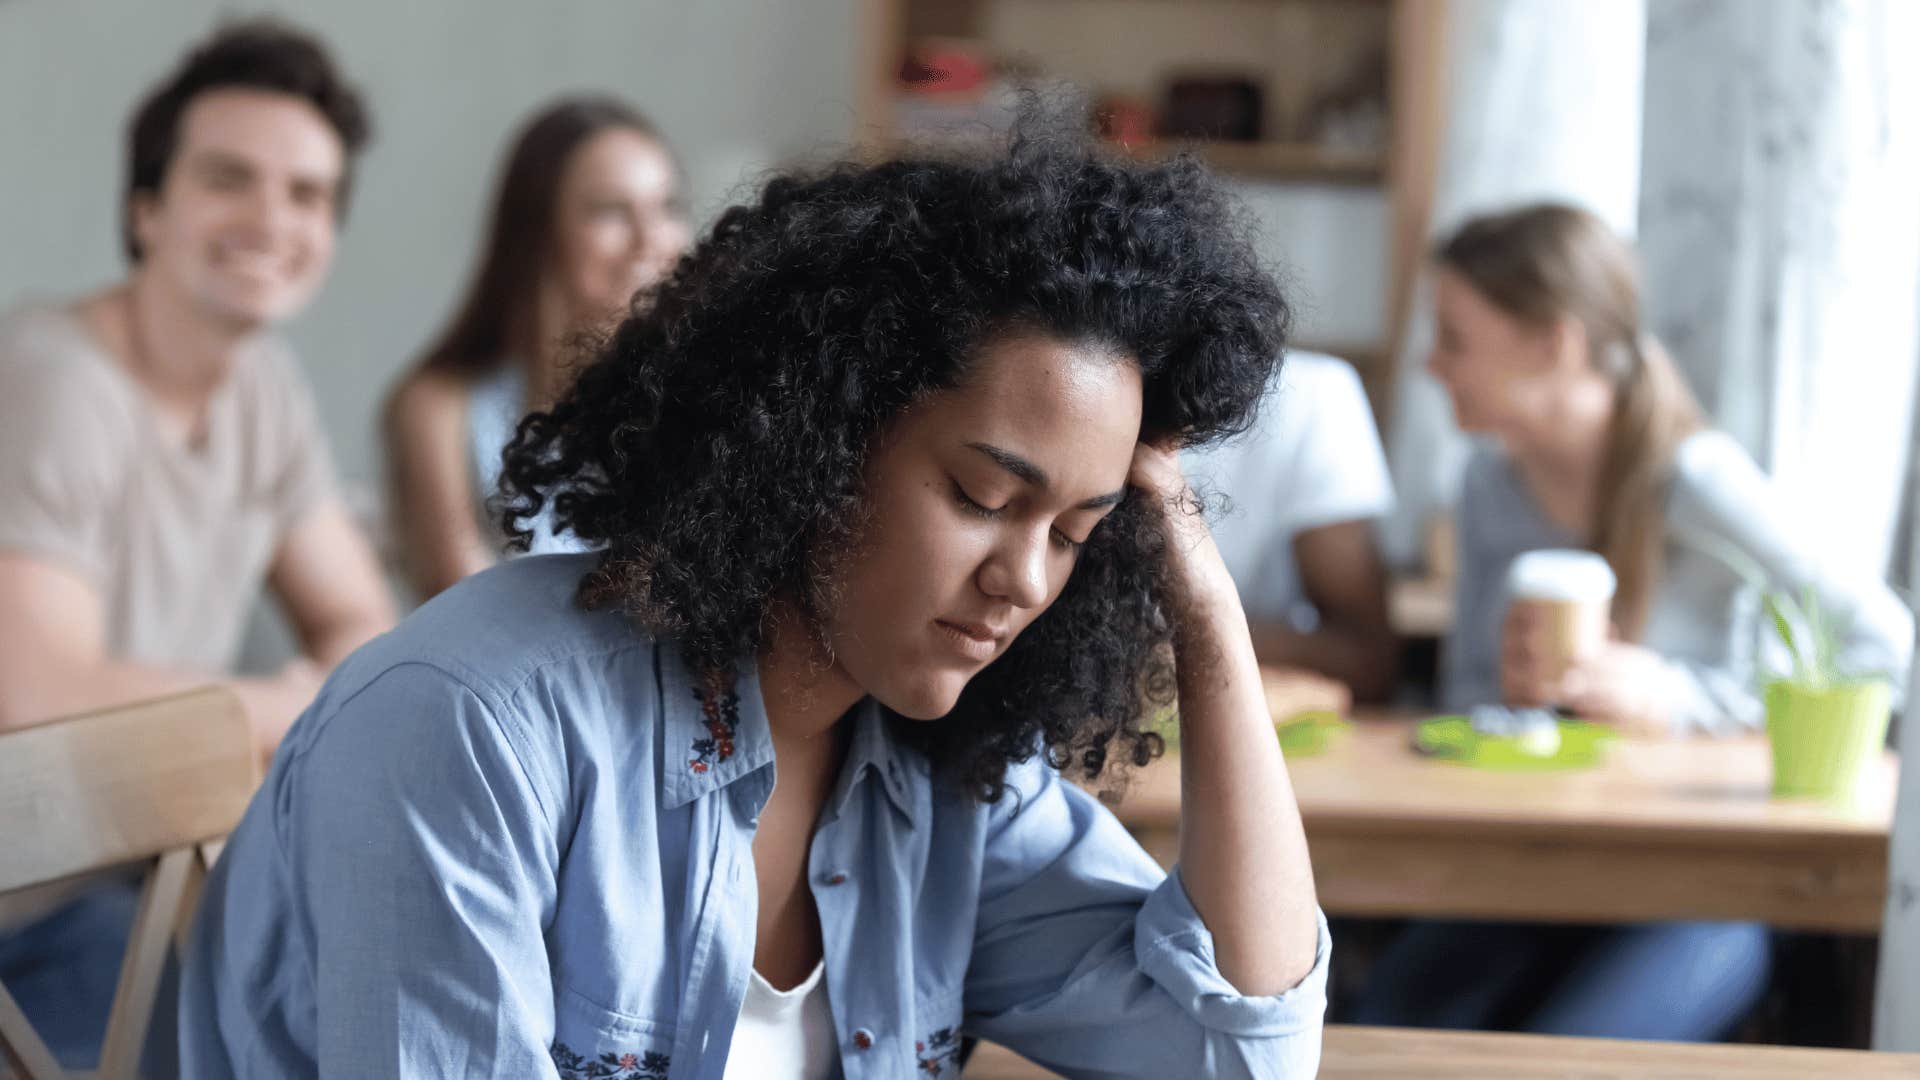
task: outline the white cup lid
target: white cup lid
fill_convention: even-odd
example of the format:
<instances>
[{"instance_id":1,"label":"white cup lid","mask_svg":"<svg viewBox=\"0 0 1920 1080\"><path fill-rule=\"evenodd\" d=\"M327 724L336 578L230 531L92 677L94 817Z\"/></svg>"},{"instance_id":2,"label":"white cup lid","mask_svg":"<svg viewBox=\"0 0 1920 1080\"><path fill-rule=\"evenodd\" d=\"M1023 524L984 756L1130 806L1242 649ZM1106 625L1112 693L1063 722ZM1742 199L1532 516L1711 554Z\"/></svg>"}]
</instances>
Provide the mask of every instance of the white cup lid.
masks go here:
<instances>
[{"instance_id":1,"label":"white cup lid","mask_svg":"<svg viewBox=\"0 0 1920 1080\"><path fill-rule=\"evenodd\" d=\"M1612 569L1602 556L1589 551L1569 549L1540 549L1522 553L1511 565L1507 578L1508 590L1514 597L1584 603L1610 603L1617 587L1617 579Z\"/></svg>"}]
</instances>

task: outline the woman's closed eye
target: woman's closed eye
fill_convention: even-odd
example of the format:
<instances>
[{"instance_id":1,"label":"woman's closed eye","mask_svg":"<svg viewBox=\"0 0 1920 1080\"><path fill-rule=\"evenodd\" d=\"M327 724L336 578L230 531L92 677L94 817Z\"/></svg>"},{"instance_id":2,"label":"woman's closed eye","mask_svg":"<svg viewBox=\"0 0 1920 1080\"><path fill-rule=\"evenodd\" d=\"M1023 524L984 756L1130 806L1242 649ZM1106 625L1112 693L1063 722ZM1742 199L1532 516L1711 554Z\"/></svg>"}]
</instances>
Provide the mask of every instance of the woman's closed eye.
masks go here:
<instances>
[{"instance_id":1,"label":"woman's closed eye","mask_svg":"<svg viewBox=\"0 0 1920 1080\"><path fill-rule=\"evenodd\" d=\"M956 479L952 484L952 492L956 502L965 513L988 520L998 519L1005 513L1006 505L990 507L970 496ZM1075 540L1056 528L1050 531L1051 540L1057 547L1070 552L1078 552L1084 545L1085 541Z\"/></svg>"},{"instance_id":2,"label":"woman's closed eye","mask_svg":"<svg viewBox=\"0 0 1920 1080\"><path fill-rule=\"evenodd\" d=\"M1006 506L989 507L971 497L957 479L951 482L952 492L957 503L963 510L975 516L987 519L994 519L1004 512Z\"/></svg>"}]
</instances>

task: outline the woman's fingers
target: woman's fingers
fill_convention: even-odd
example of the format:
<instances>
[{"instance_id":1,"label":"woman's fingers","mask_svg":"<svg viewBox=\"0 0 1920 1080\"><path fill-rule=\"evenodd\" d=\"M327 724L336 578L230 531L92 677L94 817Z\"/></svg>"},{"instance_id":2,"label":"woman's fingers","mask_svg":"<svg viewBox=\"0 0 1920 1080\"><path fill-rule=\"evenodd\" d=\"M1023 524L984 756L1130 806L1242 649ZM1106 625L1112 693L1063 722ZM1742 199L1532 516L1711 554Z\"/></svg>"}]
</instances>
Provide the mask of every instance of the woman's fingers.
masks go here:
<instances>
[{"instance_id":1,"label":"woman's fingers","mask_svg":"<svg viewBox=\"0 0 1920 1080\"><path fill-rule=\"evenodd\" d=\"M1136 445L1129 472L1128 483L1151 495L1164 499L1181 494L1186 490L1186 483L1177 452L1167 445L1142 442Z\"/></svg>"}]
</instances>

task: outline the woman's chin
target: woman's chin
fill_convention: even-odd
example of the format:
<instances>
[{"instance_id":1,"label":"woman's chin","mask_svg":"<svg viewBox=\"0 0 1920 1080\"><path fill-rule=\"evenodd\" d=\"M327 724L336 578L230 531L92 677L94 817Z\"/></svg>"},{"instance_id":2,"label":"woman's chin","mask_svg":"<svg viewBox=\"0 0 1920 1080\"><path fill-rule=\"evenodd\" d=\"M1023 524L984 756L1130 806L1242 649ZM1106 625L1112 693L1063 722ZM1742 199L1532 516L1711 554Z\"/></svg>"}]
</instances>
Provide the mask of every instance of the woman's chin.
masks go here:
<instances>
[{"instance_id":1,"label":"woman's chin","mask_svg":"<svg viewBox=\"0 0 1920 1080\"><path fill-rule=\"evenodd\" d=\"M894 713L908 719L926 721L938 720L951 713L967 680L943 673L914 680L908 684L881 688L870 688L868 692L882 705Z\"/></svg>"}]
</instances>

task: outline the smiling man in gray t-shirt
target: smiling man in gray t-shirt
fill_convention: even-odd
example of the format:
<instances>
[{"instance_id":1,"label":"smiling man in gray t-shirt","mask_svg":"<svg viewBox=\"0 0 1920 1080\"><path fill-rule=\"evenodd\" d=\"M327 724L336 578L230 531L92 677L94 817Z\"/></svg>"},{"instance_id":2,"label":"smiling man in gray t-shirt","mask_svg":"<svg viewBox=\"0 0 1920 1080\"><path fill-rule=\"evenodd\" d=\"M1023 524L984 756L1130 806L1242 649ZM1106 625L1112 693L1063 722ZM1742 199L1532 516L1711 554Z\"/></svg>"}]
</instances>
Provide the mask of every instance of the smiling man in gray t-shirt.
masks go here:
<instances>
[{"instance_id":1,"label":"smiling man in gray t-shirt","mask_svg":"<svg viewBox=\"0 0 1920 1080\"><path fill-rule=\"evenodd\" d=\"M243 700L263 748L272 746L311 696L324 669L392 622L392 607L369 544L336 495L308 389L273 329L310 300L329 268L350 157L365 136L360 104L313 41L282 28L257 24L230 28L202 47L143 106L132 125L125 242L134 267L123 282L66 305L24 307L0 321L0 567L0 729L226 679L247 611L263 583L272 587L298 629L306 656L272 678L228 680Z\"/></svg>"},{"instance_id":2,"label":"smiling man in gray t-shirt","mask_svg":"<svg viewBox=\"0 0 1920 1080\"><path fill-rule=\"evenodd\" d=\"M326 276L352 157L366 136L361 104L315 41L275 23L230 25L200 47L143 103L132 124L123 232L132 270L123 282L68 304L24 306L0 322L0 730L218 681L237 692L263 752L274 746L334 663L393 622L393 608L370 545L337 496L308 388L273 328L306 304ZM91 1064L112 992L132 899L125 890L95 889L75 899L70 886L0 904L0 961L0 978L54 1051L72 1067ZM269 678L232 678L230 669L248 610L264 584L275 592L299 633L304 655Z\"/></svg>"}]
</instances>

